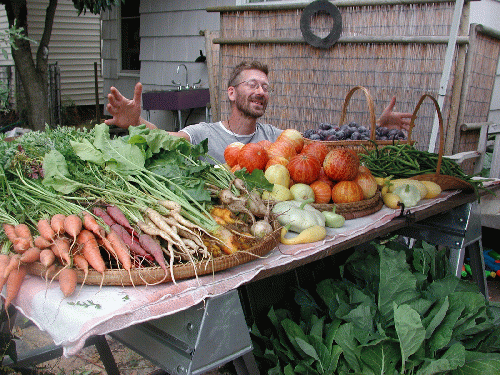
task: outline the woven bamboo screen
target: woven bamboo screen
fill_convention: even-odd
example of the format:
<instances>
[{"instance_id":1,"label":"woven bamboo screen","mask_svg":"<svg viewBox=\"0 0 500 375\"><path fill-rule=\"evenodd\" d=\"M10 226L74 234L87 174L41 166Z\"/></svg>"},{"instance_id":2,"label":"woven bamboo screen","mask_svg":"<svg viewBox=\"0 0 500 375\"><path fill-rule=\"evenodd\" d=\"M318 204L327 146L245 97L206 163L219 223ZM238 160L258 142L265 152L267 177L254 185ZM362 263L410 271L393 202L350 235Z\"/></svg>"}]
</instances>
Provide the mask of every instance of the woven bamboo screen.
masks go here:
<instances>
[{"instance_id":1,"label":"woven bamboo screen","mask_svg":"<svg viewBox=\"0 0 500 375\"><path fill-rule=\"evenodd\" d=\"M316 128L321 122L338 123L346 94L354 86L365 86L373 96L377 117L393 96L397 97L396 111L412 112L422 94L438 95L455 2L438 0L430 2L420 1L413 3L402 1L391 2L375 0L371 3L335 1L342 15L343 29L341 39L329 49L318 49L303 42L300 27L300 19L304 6L275 6L215 8L208 11L219 11L221 19L219 38L212 39L214 56L210 70L220 85L211 88L213 119L217 120L227 118L229 111L226 88L230 70L242 60L258 59L268 64L271 71L269 77L274 89L265 116L258 121L270 123L281 128L294 128L302 131L311 127ZM450 112L452 95L460 95L460 87L453 87L454 82L458 85L463 80L461 64L455 73L458 58L467 47L459 37L442 109L446 130L451 117L453 130L456 126L457 116ZM422 105L413 135L419 149L427 149L435 113L433 104L429 102ZM354 121L368 126L368 112L364 95L360 92L350 100L347 122ZM327 36L332 26L330 17L318 13L311 21L312 32L321 37ZM480 103L468 104L477 108L479 118L487 117L488 109L483 104L490 101L493 82L477 83L482 89ZM488 65L488 75L494 77L495 69ZM478 72L484 75L484 71L478 67Z\"/></svg>"}]
</instances>

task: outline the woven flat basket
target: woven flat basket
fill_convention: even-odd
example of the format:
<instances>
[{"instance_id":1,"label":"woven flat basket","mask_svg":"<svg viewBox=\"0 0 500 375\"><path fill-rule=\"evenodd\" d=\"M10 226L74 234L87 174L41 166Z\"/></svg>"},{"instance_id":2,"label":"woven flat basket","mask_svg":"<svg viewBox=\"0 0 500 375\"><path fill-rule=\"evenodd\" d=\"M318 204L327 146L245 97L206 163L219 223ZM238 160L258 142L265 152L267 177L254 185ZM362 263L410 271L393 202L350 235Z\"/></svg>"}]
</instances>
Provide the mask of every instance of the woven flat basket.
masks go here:
<instances>
[{"instance_id":1,"label":"woven flat basket","mask_svg":"<svg viewBox=\"0 0 500 375\"><path fill-rule=\"evenodd\" d=\"M304 145L315 142L319 142L322 144L326 145L329 150L340 148L346 148L358 153L366 153L377 148L379 146L391 145L395 143L401 144L405 144L407 143L412 144L415 142L411 140L411 133L409 133L407 139L395 141L389 140L376 140L376 117L374 109L374 101L368 89L362 86L356 86L349 91L344 101L339 126L343 125L346 117L348 105L352 96L357 90L361 90L365 95L366 101L368 106L370 122L370 140L355 140L333 141L321 141L304 138Z\"/></svg>"},{"instance_id":2,"label":"woven flat basket","mask_svg":"<svg viewBox=\"0 0 500 375\"><path fill-rule=\"evenodd\" d=\"M335 213L340 214L347 220L349 220L369 215L374 213L382 209L383 203L380 191L377 191L374 197L360 201L356 202L348 203L330 204L323 204L311 203L311 206L321 211L331 211L335 206Z\"/></svg>"},{"instance_id":3,"label":"woven flat basket","mask_svg":"<svg viewBox=\"0 0 500 375\"><path fill-rule=\"evenodd\" d=\"M278 245L280 238L280 228L278 228L256 245L247 250L230 255L225 255L209 260L201 261L196 264L196 268L192 263L173 265L173 275L176 281L214 273L234 267L264 256ZM166 274L160 267L147 267L143 268L135 268L131 270L130 275L126 270L120 269L106 269L103 275L94 270L90 270L85 282L83 271L77 269L77 282L81 284L84 283L88 285L114 285L118 286L147 285L163 283L172 281L172 277L171 273ZM32 275L38 276L58 279L57 275L63 266L52 268L47 273L47 269L40 262L35 262L28 267L28 273Z\"/></svg>"}]
</instances>

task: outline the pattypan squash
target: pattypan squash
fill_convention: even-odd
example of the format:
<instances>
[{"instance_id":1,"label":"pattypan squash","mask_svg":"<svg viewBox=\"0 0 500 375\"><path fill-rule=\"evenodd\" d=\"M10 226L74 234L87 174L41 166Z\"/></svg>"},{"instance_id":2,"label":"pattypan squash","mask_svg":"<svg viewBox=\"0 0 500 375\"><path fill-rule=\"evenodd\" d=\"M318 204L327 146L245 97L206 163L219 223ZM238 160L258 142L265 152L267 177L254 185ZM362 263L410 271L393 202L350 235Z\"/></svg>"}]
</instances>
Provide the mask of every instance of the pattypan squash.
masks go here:
<instances>
[{"instance_id":1,"label":"pattypan squash","mask_svg":"<svg viewBox=\"0 0 500 375\"><path fill-rule=\"evenodd\" d=\"M306 229L316 225L325 227L325 217L321 212L309 204L310 200L306 201L299 201L291 200L289 201L284 201L276 203L273 208L272 211L277 217L278 222L283 226L289 225L289 230L294 232L299 233Z\"/></svg>"},{"instance_id":2,"label":"pattypan squash","mask_svg":"<svg viewBox=\"0 0 500 375\"><path fill-rule=\"evenodd\" d=\"M405 207L412 207L417 205L421 198L421 194L419 189L415 185L405 184L398 187L392 192L400 198L401 203L403 203Z\"/></svg>"}]
</instances>

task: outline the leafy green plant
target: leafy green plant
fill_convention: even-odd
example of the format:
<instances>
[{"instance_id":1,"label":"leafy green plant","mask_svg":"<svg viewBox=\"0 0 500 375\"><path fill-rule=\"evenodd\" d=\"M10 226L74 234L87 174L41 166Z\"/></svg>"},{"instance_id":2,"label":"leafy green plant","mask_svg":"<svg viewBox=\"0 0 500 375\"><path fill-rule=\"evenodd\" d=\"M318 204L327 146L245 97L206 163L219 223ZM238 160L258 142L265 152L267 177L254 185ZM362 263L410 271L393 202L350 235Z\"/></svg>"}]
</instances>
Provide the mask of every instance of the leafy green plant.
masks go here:
<instances>
[{"instance_id":1,"label":"leafy green plant","mask_svg":"<svg viewBox=\"0 0 500 375\"><path fill-rule=\"evenodd\" d=\"M498 374L500 366L500 335L498 306L487 301L474 284L457 278L450 273L445 250L440 250L422 241L411 249L399 242L392 240L386 243L371 243L376 251L356 252L345 263L341 280L326 279L318 283L315 291L297 290L295 300L299 307L296 311L271 308L268 314L270 324L251 327L254 351L262 373L273 374L448 374Z\"/></svg>"}]
</instances>

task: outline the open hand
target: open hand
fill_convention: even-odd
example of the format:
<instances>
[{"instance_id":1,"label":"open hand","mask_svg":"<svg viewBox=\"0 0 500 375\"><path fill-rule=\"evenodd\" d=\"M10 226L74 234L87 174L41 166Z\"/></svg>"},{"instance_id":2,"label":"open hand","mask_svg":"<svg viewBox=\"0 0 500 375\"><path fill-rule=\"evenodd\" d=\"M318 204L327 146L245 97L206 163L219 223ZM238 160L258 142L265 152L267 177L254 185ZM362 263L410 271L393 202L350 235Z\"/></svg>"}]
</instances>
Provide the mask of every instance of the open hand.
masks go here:
<instances>
[{"instance_id":1,"label":"open hand","mask_svg":"<svg viewBox=\"0 0 500 375\"><path fill-rule=\"evenodd\" d=\"M412 113L397 112L393 112L394 107L396 102L396 97L393 97L388 106L384 110L381 115L378 121L379 126L383 126L390 129L400 129L409 130L410 123L412 115Z\"/></svg>"},{"instance_id":2,"label":"open hand","mask_svg":"<svg viewBox=\"0 0 500 375\"><path fill-rule=\"evenodd\" d=\"M127 128L130 126L136 126L140 124L141 105L142 85L139 81L135 86L133 99L131 100L123 96L115 87L111 87L108 96L108 103L106 107L107 111L114 117L104 121L108 125L114 125L123 128Z\"/></svg>"}]
</instances>

